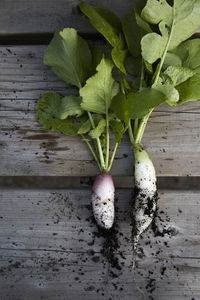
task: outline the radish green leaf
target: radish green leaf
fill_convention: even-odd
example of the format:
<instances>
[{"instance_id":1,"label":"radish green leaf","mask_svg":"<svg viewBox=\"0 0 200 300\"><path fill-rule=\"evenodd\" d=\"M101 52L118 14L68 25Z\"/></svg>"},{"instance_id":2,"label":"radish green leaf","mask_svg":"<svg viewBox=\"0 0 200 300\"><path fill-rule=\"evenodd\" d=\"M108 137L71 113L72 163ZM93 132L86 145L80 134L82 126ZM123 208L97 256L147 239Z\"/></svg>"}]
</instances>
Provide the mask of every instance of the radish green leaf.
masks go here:
<instances>
[{"instance_id":1,"label":"radish green leaf","mask_svg":"<svg viewBox=\"0 0 200 300\"><path fill-rule=\"evenodd\" d=\"M133 56L140 56L141 54L141 45L140 43L142 38L147 32L151 32L151 29L148 23L141 19L138 12L138 7L136 4L133 9L132 7L128 12L123 18L122 23L123 27L123 31L125 36L128 48L130 52ZM138 24L139 22L140 26Z\"/></svg>"},{"instance_id":2,"label":"radish green leaf","mask_svg":"<svg viewBox=\"0 0 200 300\"><path fill-rule=\"evenodd\" d=\"M98 7L92 6L86 3L87 2L83 2L81 3L80 4L80 8L83 13L89 18L91 23L94 27L98 31L102 34L113 47L112 54L111 52L112 56L114 62L119 69L124 73L126 73L126 70L124 64L127 53L127 49L125 47L125 42L123 36L121 23L119 19L114 13L107 9L102 7Z\"/></svg>"},{"instance_id":3,"label":"radish green leaf","mask_svg":"<svg viewBox=\"0 0 200 300\"><path fill-rule=\"evenodd\" d=\"M158 106L163 103L167 100L166 96L161 92L151 88L146 88L141 91L136 93L133 92L128 94L127 101L128 99L128 107L129 115L130 119L134 119L141 118L147 114L152 109Z\"/></svg>"},{"instance_id":4,"label":"radish green leaf","mask_svg":"<svg viewBox=\"0 0 200 300\"><path fill-rule=\"evenodd\" d=\"M162 21L159 25L159 30L160 28L161 35L154 32L153 33L149 33L144 36L141 41L142 53L143 58L149 63L152 64L158 59L161 58L167 45L167 44L169 37L168 31L166 27L166 24Z\"/></svg>"},{"instance_id":5,"label":"radish green leaf","mask_svg":"<svg viewBox=\"0 0 200 300\"><path fill-rule=\"evenodd\" d=\"M83 111L80 104L81 102L81 98L77 96L71 95L73 96L67 96L63 97L58 94L54 92L50 92L48 93L44 93L40 98L40 104L44 106L46 111L46 112L50 114L54 117L62 120L65 119L70 116L75 116L80 117L83 113Z\"/></svg>"},{"instance_id":6,"label":"radish green leaf","mask_svg":"<svg viewBox=\"0 0 200 300\"><path fill-rule=\"evenodd\" d=\"M170 105L176 105L178 103L179 99L179 93L178 91L172 84L168 83L164 83L159 81L158 83L153 85L153 88L163 93L166 97L166 102Z\"/></svg>"},{"instance_id":7,"label":"radish green leaf","mask_svg":"<svg viewBox=\"0 0 200 300\"><path fill-rule=\"evenodd\" d=\"M171 50L175 48L182 42L188 38L197 31L200 25L200 1L198 0L184 1L186 0L174 0L173 6L169 5L166 0L148 0L146 5L143 10L141 16L148 22L152 24L159 24L161 35L157 33L150 33L143 37L142 44L142 51L144 59L151 63L155 62L157 59L161 58L166 50ZM164 32L164 26L160 24L164 24L166 27ZM149 56L147 51L150 52Z\"/></svg>"},{"instance_id":8,"label":"radish green leaf","mask_svg":"<svg viewBox=\"0 0 200 300\"><path fill-rule=\"evenodd\" d=\"M105 119L101 119L96 127L89 132L89 135L94 139L95 139L99 137L103 134L105 129L106 123Z\"/></svg>"},{"instance_id":9,"label":"radish green leaf","mask_svg":"<svg viewBox=\"0 0 200 300\"><path fill-rule=\"evenodd\" d=\"M78 134L82 134L80 135L88 133L91 129L91 124L90 120L85 120L87 121L83 122L78 131Z\"/></svg>"},{"instance_id":10,"label":"radish green leaf","mask_svg":"<svg viewBox=\"0 0 200 300\"><path fill-rule=\"evenodd\" d=\"M174 86L178 85L190 78L196 73L190 69L185 67L174 66L170 66L165 70L164 74L168 76L170 79L173 85Z\"/></svg>"},{"instance_id":11,"label":"radish green leaf","mask_svg":"<svg viewBox=\"0 0 200 300\"><path fill-rule=\"evenodd\" d=\"M165 57L165 59L163 65L163 69L165 69L170 66L180 66L178 67L182 66L182 61L180 57L174 53L170 52L168 52Z\"/></svg>"},{"instance_id":12,"label":"radish green leaf","mask_svg":"<svg viewBox=\"0 0 200 300\"><path fill-rule=\"evenodd\" d=\"M195 75L186 81L182 83L176 87L179 92L180 96L180 100L179 103L181 103L191 101L195 101L200 99L200 74L195 74Z\"/></svg>"},{"instance_id":13,"label":"radish green leaf","mask_svg":"<svg viewBox=\"0 0 200 300\"><path fill-rule=\"evenodd\" d=\"M39 99L36 110L36 115L39 123L48 131L54 131L62 133L73 136L76 135L81 124L81 118L79 122L74 122L73 119L69 118L62 120L56 117L56 113L54 110L55 106L55 102L50 100L53 99L58 99L55 101L60 101L61 97L59 99L59 95L52 95L52 93L46 93L48 94L43 94Z\"/></svg>"},{"instance_id":14,"label":"radish green leaf","mask_svg":"<svg viewBox=\"0 0 200 300\"><path fill-rule=\"evenodd\" d=\"M128 103L127 99L124 93L119 93L112 99L112 103L111 105L112 109L116 115L119 119L125 121L123 122L128 123L129 119L129 113L128 108L129 110Z\"/></svg>"},{"instance_id":15,"label":"radish green leaf","mask_svg":"<svg viewBox=\"0 0 200 300\"><path fill-rule=\"evenodd\" d=\"M108 59L103 58L100 63L97 67L97 72L95 75L88 79L84 87L80 89L80 95L82 98L81 108L85 110L91 112L102 114L106 114L106 107L110 108L111 99L118 93L119 87L115 81L112 76L113 63Z\"/></svg>"},{"instance_id":16,"label":"radish green leaf","mask_svg":"<svg viewBox=\"0 0 200 300\"><path fill-rule=\"evenodd\" d=\"M92 55L87 42L82 39L77 33L75 29L70 28L66 28L62 31L57 31L54 36L51 42L47 48L44 57L44 64L52 68L52 69L60 79L64 81L68 84L74 85L79 88L85 83L86 79L90 76L91 72Z\"/></svg>"},{"instance_id":17,"label":"radish green leaf","mask_svg":"<svg viewBox=\"0 0 200 300\"><path fill-rule=\"evenodd\" d=\"M200 50L200 39L192 39L194 40L189 40L185 42L180 45L173 51L174 55L176 55L182 60L183 64L183 66L191 69L198 73L200 73L200 54L199 56Z\"/></svg>"}]
</instances>

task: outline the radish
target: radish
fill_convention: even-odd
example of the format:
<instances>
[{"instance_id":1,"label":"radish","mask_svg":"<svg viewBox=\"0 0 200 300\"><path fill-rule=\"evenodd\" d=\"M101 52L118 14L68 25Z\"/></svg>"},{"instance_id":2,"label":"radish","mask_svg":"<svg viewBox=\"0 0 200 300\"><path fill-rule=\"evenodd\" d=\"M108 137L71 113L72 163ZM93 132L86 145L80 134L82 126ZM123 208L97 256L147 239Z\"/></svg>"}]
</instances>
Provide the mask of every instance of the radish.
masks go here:
<instances>
[{"instance_id":1,"label":"radish","mask_svg":"<svg viewBox=\"0 0 200 300\"><path fill-rule=\"evenodd\" d=\"M99 226L106 229L110 229L113 225L115 212L114 211L114 197L115 189L113 181L112 176L108 174L101 174L96 178L92 188L92 203L93 213L96 221Z\"/></svg>"},{"instance_id":2,"label":"radish","mask_svg":"<svg viewBox=\"0 0 200 300\"><path fill-rule=\"evenodd\" d=\"M88 43L80 37L74 29L70 28L66 28L62 31L57 31L54 36L44 55L44 63L50 67L63 81L75 87L78 91L76 95L66 96L62 96L54 92L45 93L41 95L37 105L36 112L37 118L40 124L48 131L54 131L73 136L80 135L81 139L86 143L101 173L95 180L92 190L92 204L93 212L96 222L101 228L110 229L114 222L115 211L114 210L114 193L115 189L112 177L109 173L111 169L117 149L123 135L127 128L121 120L110 109L112 99L119 91L119 83L113 78L112 73L114 65L111 60L105 58L101 49ZM110 142L110 131L114 133L115 141L113 148Z\"/></svg>"},{"instance_id":3,"label":"radish","mask_svg":"<svg viewBox=\"0 0 200 300\"><path fill-rule=\"evenodd\" d=\"M140 235L145 229L147 229L151 222L156 208L157 192L156 181L156 177L155 170L153 164L146 151L139 145L135 145L134 153L135 157L135 198L133 214L134 214L135 226L134 230L136 236Z\"/></svg>"},{"instance_id":4,"label":"radish","mask_svg":"<svg viewBox=\"0 0 200 300\"><path fill-rule=\"evenodd\" d=\"M136 252L139 238L142 233L148 228L151 223L155 213L157 206L157 196L156 175L155 170L152 162L149 156L145 150L139 144L135 144L134 148L135 164L135 197L133 211L133 249L134 253Z\"/></svg>"}]
</instances>

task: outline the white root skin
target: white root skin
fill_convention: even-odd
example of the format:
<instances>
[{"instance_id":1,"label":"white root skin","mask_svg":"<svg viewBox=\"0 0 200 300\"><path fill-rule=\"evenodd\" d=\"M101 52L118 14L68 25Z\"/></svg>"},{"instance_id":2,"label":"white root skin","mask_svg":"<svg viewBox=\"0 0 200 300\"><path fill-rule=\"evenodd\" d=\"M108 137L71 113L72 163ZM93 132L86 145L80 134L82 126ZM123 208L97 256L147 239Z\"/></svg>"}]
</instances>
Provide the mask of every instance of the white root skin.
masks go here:
<instances>
[{"instance_id":1,"label":"white root skin","mask_svg":"<svg viewBox=\"0 0 200 300\"><path fill-rule=\"evenodd\" d=\"M138 241L141 234L148 228L152 221L156 210L157 202L156 173L152 162L146 151L138 144L137 144L134 151L135 157L135 189L136 193L135 198L133 214L134 223L133 234L133 251L136 252L137 248Z\"/></svg>"},{"instance_id":2,"label":"white root skin","mask_svg":"<svg viewBox=\"0 0 200 300\"><path fill-rule=\"evenodd\" d=\"M138 189L145 190L145 191L151 198L156 191L157 190L156 185L156 175L154 167L152 162L149 156L145 150L139 145L136 145L134 154L135 156L135 184Z\"/></svg>"},{"instance_id":3,"label":"white root skin","mask_svg":"<svg viewBox=\"0 0 200 300\"><path fill-rule=\"evenodd\" d=\"M95 180L92 190L92 205L94 217L96 221L99 226L105 229L110 229L112 226L114 222L115 213L114 208L114 201L115 189L113 181L112 176L108 174L100 174Z\"/></svg>"}]
</instances>

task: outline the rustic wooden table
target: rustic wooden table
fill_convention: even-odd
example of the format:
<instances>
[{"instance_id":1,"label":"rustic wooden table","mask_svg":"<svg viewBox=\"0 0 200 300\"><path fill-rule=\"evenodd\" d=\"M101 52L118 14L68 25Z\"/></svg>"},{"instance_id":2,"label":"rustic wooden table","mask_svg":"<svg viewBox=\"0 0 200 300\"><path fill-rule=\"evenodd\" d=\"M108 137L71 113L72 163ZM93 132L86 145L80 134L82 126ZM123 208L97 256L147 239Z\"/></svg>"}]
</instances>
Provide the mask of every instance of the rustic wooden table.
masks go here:
<instances>
[{"instance_id":1,"label":"rustic wooden table","mask_svg":"<svg viewBox=\"0 0 200 300\"><path fill-rule=\"evenodd\" d=\"M133 162L132 149L126 137L117 152L117 161L112 170L117 186L117 217L116 226L112 233L116 242L115 263L110 262L104 250L106 240L102 237L92 219L90 204L90 177L96 175L98 171L86 147L79 138L44 132L35 119L35 105L40 94L50 90L66 95L72 92L66 85L55 77L52 72L43 65L43 55L46 45L55 30L65 27L76 27L86 38L99 39L77 8L79 1L61 0L0 0L0 175L7 184L0 189L0 300L36 300L40 299L59 300L87 300L91 299L102 300L113 299L137 300L144 299L165 300L200 299L200 192L196 189L185 190L187 183L176 189L176 181L170 181L170 177L200 176L200 101L173 108L163 105L152 114L143 142L154 162L162 187L159 192L159 211L155 226L144 234L139 246L136 271L131 273L131 184L133 173ZM88 2L112 8L120 17L132 4L133 0L97 1ZM50 176L55 179L54 185L49 184L48 188L42 188L42 182L33 188L24 188L19 176L25 181L35 176L37 182ZM64 176L70 176L70 180L66 181L66 188L59 188L58 180Z\"/></svg>"}]
</instances>

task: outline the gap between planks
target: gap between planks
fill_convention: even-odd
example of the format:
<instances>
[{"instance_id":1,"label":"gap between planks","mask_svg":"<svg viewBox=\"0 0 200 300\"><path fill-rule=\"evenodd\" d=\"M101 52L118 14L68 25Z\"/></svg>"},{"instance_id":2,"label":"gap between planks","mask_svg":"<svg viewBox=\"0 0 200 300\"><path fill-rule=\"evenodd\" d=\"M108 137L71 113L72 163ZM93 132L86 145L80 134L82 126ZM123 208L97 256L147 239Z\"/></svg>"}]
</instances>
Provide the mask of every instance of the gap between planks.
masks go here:
<instances>
[{"instance_id":1,"label":"gap between planks","mask_svg":"<svg viewBox=\"0 0 200 300\"><path fill-rule=\"evenodd\" d=\"M59 188L57 189L74 188L91 188L93 184L95 177L84 177L54 176L0 176L0 189L18 189L22 188L33 189L52 189ZM157 184L158 190L189 190L191 191L200 189L200 177L157 177ZM116 188L130 188L134 189L134 176L113 176L114 183Z\"/></svg>"}]
</instances>

